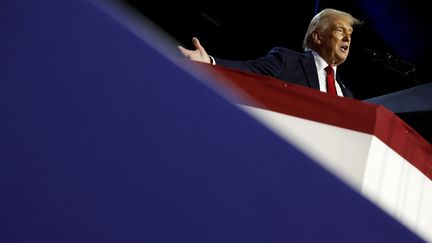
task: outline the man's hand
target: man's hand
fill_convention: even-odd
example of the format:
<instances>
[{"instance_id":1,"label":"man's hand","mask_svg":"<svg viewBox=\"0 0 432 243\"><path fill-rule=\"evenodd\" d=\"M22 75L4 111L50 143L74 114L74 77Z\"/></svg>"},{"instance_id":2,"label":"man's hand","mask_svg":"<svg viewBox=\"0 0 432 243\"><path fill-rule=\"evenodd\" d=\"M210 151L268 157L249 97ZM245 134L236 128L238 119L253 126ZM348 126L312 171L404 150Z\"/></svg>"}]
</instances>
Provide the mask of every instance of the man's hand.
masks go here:
<instances>
[{"instance_id":1,"label":"man's hand","mask_svg":"<svg viewBox=\"0 0 432 243\"><path fill-rule=\"evenodd\" d=\"M201 45L199 41L195 36L194 38L193 36L192 41L193 44L196 49L194 50L190 50L185 48L181 46L178 46L178 48L183 55L187 58L193 61L203 62L206 63L211 64L211 60L210 57L205 50Z\"/></svg>"}]
</instances>

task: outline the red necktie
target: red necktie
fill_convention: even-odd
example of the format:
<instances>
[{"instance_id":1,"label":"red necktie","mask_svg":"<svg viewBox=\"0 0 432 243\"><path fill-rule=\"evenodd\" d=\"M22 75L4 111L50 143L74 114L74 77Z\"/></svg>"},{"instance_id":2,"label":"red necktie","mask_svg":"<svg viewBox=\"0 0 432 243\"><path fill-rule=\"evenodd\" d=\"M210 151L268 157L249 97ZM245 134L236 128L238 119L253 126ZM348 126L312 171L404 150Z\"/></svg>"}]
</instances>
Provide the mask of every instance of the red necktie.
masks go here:
<instances>
[{"instance_id":1,"label":"red necktie","mask_svg":"<svg viewBox=\"0 0 432 243\"><path fill-rule=\"evenodd\" d=\"M327 74L327 93L337 95L336 86L335 87L334 71L332 67L331 66L327 66L325 69L325 70Z\"/></svg>"}]
</instances>

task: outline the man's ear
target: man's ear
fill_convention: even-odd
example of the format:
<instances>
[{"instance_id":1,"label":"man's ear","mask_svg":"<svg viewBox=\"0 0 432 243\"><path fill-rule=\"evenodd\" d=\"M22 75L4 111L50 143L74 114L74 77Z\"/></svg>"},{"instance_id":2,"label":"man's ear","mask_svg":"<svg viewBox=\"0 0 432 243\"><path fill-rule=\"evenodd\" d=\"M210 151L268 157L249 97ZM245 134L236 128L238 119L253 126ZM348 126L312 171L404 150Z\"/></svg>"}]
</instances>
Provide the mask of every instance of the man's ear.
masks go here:
<instances>
[{"instance_id":1,"label":"man's ear","mask_svg":"<svg viewBox=\"0 0 432 243\"><path fill-rule=\"evenodd\" d=\"M322 41L322 37L321 37L320 33L319 33L316 31L315 30L312 34L312 36L313 40L316 45L321 45Z\"/></svg>"}]
</instances>

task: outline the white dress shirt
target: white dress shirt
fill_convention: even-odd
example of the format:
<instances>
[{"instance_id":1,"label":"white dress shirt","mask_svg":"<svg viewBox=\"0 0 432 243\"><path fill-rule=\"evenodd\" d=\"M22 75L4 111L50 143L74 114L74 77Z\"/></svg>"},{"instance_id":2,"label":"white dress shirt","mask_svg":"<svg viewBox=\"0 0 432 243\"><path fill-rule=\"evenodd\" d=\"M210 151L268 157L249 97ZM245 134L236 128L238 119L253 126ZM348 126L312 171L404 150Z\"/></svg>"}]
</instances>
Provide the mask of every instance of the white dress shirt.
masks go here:
<instances>
[{"instance_id":1,"label":"white dress shirt","mask_svg":"<svg viewBox=\"0 0 432 243\"><path fill-rule=\"evenodd\" d=\"M324 69L329 65L317 52L313 51L312 52L316 67L318 72L319 86L321 92L327 92L326 76L327 74L325 70ZM336 89L338 96L342 96L343 98L343 94L341 88L338 83L337 81L336 84ZM337 66L333 66L335 78L336 81L336 78Z\"/></svg>"}]
</instances>

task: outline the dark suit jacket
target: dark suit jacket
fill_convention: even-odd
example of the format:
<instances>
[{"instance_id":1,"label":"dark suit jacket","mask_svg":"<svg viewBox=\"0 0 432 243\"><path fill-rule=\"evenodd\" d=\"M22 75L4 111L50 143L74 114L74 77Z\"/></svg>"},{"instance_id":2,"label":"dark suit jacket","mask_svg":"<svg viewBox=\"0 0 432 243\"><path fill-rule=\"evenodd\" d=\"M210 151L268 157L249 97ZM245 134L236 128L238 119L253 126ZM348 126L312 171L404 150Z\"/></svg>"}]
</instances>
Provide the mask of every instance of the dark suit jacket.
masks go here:
<instances>
[{"instance_id":1,"label":"dark suit jacket","mask_svg":"<svg viewBox=\"0 0 432 243\"><path fill-rule=\"evenodd\" d=\"M232 61L216 58L215 59L217 65L238 69L244 71L256 73L273 77L287 82L301 85L319 90L319 81L317 71L312 53L308 52L301 53L281 47L275 47L265 56L258 59L246 61ZM338 75L337 79L340 86L345 97L353 97L353 93L342 84Z\"/></svg>"}]
</instances>

